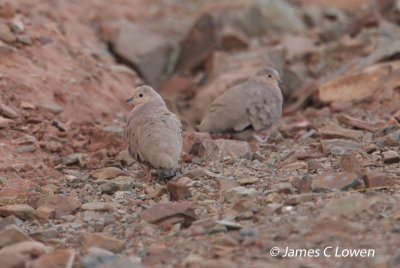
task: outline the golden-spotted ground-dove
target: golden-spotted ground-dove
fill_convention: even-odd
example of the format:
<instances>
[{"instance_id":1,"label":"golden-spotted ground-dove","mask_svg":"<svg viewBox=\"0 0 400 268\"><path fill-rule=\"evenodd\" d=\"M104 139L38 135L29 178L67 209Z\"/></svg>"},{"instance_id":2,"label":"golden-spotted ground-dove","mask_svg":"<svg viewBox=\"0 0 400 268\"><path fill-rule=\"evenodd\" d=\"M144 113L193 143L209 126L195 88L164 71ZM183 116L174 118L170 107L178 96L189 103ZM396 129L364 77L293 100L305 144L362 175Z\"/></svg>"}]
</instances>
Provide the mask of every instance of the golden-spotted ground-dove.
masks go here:
<instances>
[{"instance_id":1,"label":"golden-spotted ground-dove","mask_svg":"<svg viewBox=\"0 0 400 268\"><path fill-rule=\"evenodd\" d=\"M253 76L246 81L230 88L222 94L209 106L208 110L199 127L200 132L221 133L227 132L229 133L242 132L251 129L257 132L268 128L280 118L282 111L283 98L279 86L280 80L279 73L274 69L269 67L260 70Z\"/></svg>"},{"instance_id":2,"label":"golden-spotted ground-dove","mask_svg":"<svg viewBox=\"0 0 400 268\"><path fill-rule=\"evenodd\" d=\"M182 133L180 120L172 113L168 110L163 100L159 94L149 86L144 86L136 87L131 97L125 101L134 103L134 108L130 113L127 122L127 136L129 143L129 152L131 156L149 168L150 166L158 170L158 174L162 177L170 177L174 175L174 170L178 165L178 161L180 157L182 146Z\"/></svg>"}]
</instances>

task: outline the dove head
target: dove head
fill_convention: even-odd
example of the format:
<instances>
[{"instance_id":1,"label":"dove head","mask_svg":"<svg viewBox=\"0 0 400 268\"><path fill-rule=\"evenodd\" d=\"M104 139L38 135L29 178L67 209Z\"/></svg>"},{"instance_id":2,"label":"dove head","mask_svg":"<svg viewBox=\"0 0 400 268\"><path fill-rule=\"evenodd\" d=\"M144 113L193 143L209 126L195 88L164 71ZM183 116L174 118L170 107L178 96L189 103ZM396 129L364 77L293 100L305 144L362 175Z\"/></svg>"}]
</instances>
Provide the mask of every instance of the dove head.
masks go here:
<instances>
[{"instance_id":1,"label":"dove head","mask_svg":"<svg viewBox=\"0 0 400 268\"><path fill-rule=\"evenodd\" d=\"M161 97L152 87L145 85L137 87L133 90L133 91L132 95L127 99L126 98L126 102L132 102L134 106L135 107L136 107L155 101L159 101L163 103L164 103Z\"/></svg>"},{"instance_id":2,"label":"dove head","mask_svg":"<svg viewBox=\"0 0 400 268\"><path fill-rule=\"evenodd\" d=\"M282 84L278 71L272 68L268 67L266 67L256 72L255 77L255 78L260 80L265 83L272 85L278 85Z\"/></svg>"}]
</instances>

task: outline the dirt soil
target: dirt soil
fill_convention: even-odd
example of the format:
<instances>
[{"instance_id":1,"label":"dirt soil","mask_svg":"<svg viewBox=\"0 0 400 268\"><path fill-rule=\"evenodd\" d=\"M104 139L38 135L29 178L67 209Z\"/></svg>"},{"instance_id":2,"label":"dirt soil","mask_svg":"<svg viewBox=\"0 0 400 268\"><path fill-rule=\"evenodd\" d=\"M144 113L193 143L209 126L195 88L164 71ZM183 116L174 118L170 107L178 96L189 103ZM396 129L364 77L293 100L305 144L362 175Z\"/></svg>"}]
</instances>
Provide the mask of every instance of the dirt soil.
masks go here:
<instances>
[{"instance_id":1,"label":"dirt soil","mask_svg":"<svg viewBox=\"0 0 400 268\"><path fill-rule=\"evenodd\" d=\"M274 26L264 28L245 16L268 20L268 12L260 14L248 7L253 1L116 0L112 1L15 0L0 2L0 267L349 267L396 267L400 266L400 71L400 13L397 1L323 1L319 0L283 1L296 12L302 26L291 26L291 21L276 22L290 16L287 7L275 9ZM184 146L176 177L171 180L142 179L144 168L126 155L125 120L131 108L125 101L134 87L149 82L141 76L142 64L125 64L112 48L122 20L144 27L184 50L189 49L189 57L172 60L174 53L168 54L169 64L160 81L152 84L164 98L170 109L180 117L184 128ZM229 87L242 81L266 63L279 69L285 83L282 89L285 98L283 115L274 127L264 132L267 142L229 140L229 135L212 135L195 131L199 118L212 100ZM212 43L206 26L200 24L193 35L189 33L203 13L215 20L216 42ZM199 151L205 141L215 143L204 156ZM184 44L192 38L202 47L191 50ZM255 1L266 6L270 0ZM254 32L246 31L245 21ZM141 39L132 40L132 48Z\"/></svg>"}]
</instances>

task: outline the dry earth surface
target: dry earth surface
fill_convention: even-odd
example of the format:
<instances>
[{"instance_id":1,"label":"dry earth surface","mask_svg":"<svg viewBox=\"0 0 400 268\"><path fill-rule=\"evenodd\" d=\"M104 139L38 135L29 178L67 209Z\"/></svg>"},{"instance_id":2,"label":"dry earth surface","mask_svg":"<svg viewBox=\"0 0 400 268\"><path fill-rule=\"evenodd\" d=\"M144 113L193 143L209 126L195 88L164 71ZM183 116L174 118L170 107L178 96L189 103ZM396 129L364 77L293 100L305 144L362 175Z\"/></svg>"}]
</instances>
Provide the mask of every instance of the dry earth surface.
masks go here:
<instances>
[{"instance_id":1,"label":"dry earth surface","mask_svg":"<svg viewBox=\"0 0 400 268\"><path fill-rule=\"evenodd\" d=\"M255 1L113 0L82 1L46 0L0 1L0 267L8 267L288 267L400 267L400 58L400 3L394 0L329 1L325 0ZM229 87L243 81L266 64L277 68L283 76L284 113L276 126L262 134L270 137L266 143L231 140L228 135L212 135L195 131L208 105ZM180 116L184 127L184 146L177 176L167 182L154 176L151 180L140 179L144 169L127 155L124 135L125 119L131 107L124 101L134 87L143 83L150 84L164 97L171 111ZM346 256L350 250L369 250L370 256ZM286 248L296 250L297 257L285 254Z\"/></svg>"}]
</instances>

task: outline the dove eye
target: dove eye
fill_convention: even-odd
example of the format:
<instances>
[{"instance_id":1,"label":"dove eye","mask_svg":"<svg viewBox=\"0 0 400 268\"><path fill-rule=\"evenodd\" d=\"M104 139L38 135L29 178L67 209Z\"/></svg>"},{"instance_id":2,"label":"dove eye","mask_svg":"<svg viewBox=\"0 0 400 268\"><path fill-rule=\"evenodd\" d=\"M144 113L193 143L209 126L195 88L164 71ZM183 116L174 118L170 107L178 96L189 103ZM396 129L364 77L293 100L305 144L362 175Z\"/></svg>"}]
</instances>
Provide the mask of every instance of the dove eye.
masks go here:
<instances>
[{"instance_id":1,"label":"dove eye","mask_svg":"<svg viewBox=\"0 0 400 268\"><path fill-rule=\"evenodd\" d=\"M139 97L143 97L143 94L141 93L140 92Z\"/></svg>"},{"instance_id":2,"label":"dove eye","mask_svg":"<svg viewBox=\"0 0 400 268\"><path fill-rule=\"evenodd\" d=\"M272 75L270 74L267 76L270 78L272 78Z\"/></svg>"}]
</instances>

